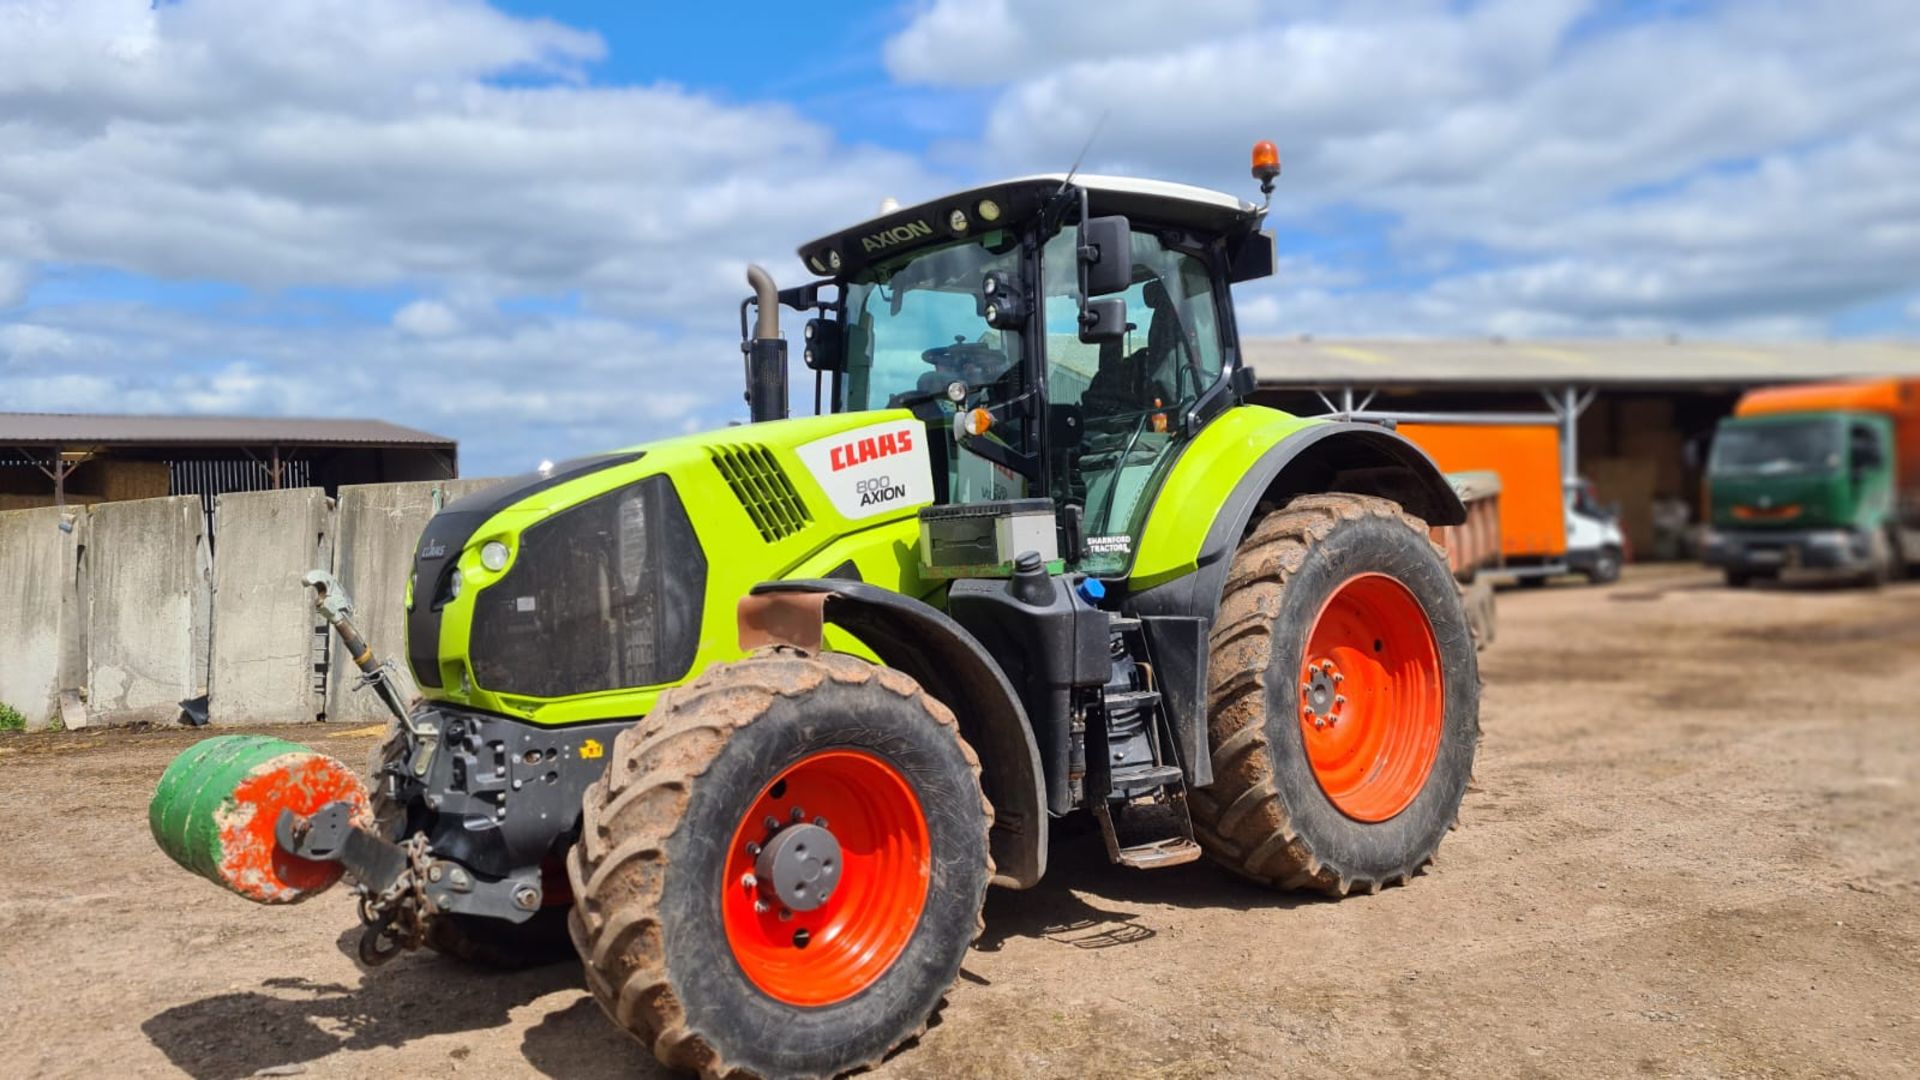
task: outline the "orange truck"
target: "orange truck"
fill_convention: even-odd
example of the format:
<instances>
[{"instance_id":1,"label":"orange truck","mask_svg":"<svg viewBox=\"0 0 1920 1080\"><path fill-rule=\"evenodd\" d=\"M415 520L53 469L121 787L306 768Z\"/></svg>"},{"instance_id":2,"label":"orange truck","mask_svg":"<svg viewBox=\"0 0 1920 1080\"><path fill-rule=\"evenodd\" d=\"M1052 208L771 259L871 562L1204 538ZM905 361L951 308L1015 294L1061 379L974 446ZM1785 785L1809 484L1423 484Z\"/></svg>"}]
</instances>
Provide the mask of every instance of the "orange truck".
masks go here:
<instances>
[{"instance_id":1,"label":"orange truck","mask_svg":"<svg viewBox=\"0 0 1920 1080\"><path fill-rule=\"evenodd\" d=\"M1883 379L1763 388L1747 393L1717 430L1707 472L1709 530L1704 547L1704 561L1723 570L1728 584L1736 587L1798 568L1833 571L1878 584L1920 561L1920 380Z\"/></svg>"},{"instance_id":2,"label":"orange truck","mask_svg":"<svg viewBox=\"0 0 1920 1080\"><path fill-rule=\"evenodd\" d=\"M1496 473L1500 479L1499 511L1500 559L1495 572L1531 584L1564 573L1582 574L1595 584L1617 580L1626 553L1617 513L1597 505L1585 483L1568 490L1562 479L1562 449L1560 428L1550 423L1494 423L1450 422L1433 413L1429 420L1400 423L1396 430L1424 449L1447 474L1481 471Z\"/></svg>"}]
</instances>

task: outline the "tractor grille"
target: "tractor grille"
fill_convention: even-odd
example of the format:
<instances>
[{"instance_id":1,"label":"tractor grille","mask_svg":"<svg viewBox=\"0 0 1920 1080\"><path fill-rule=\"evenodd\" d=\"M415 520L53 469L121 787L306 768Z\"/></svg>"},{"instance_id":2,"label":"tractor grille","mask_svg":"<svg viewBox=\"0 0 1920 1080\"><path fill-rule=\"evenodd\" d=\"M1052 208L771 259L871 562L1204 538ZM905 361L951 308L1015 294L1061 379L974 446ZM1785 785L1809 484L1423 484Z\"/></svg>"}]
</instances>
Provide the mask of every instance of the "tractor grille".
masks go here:
<instances>
[{"instance_id":1,"label":"tractor grille","mask_svg":"<svg viewBox=\"0 0 1920 1080\"><path fill-rule=\"evenodd\" d=\"M811 523L811 516L788 478L780 468L770 451L763 446L750 444L711 448L714 463L764 539L771 543L791 535Z\"/></svg>"},{"instance_id":2,"label":"tractor grille","mask_svg":"<svg viewBox=\"0 0 1920 1080\"><path fill-rule=\"evenodd\" d=\"M679 679L692 667L700 640L707 563L684 507L668 477L658 473L573 505L523 530L509 571L476 594L472 613L471 660L476 685L482 689L543 698L662 684Z\"/></svg>"}]
</instances>

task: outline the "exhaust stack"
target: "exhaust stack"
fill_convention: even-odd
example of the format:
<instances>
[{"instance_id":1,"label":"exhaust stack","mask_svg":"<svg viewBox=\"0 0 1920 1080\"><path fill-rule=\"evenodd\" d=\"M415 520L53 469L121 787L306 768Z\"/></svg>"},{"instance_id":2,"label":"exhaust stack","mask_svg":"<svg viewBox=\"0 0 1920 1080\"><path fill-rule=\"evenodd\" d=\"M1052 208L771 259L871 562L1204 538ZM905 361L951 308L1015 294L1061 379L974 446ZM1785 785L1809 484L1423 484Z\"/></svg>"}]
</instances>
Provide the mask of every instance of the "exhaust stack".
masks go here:
<instances>
[{"instance_id":1,"label":"exhaust stack","mask_svg":"<svg viewBox=\"0 0 1920 1080\"><path fill-rule=\"evenodd\" d=\"M779 296L773 278L765 269L755 264L747 268L747 279L753 290L756 313L753 337L742 344L746 357L746 395L751 421L755 423L786 418L788 414L787 344L780 336L778 322Z\"/></svg>"}]
</instances>

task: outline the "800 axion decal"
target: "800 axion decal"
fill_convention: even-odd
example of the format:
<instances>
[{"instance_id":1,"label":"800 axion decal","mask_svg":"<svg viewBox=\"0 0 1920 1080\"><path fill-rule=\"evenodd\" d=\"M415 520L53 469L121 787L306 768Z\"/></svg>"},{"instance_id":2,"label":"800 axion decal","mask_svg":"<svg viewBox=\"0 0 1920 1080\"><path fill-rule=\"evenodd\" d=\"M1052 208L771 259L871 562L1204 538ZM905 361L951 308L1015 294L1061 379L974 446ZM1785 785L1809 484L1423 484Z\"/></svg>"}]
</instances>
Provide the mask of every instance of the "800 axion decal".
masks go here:
<instances>
[{"instance_id":1,"label":"800 axion decal","mask_svg":"<svg viewBox=\"0 0 1920 1080\"><path fill-rule=\"evenodd\" d=\"M842 516L852 521L933 501L934 494L924 425L912 419L874 424L810 442L797 448L796 452Z\"/></svg>"}]
</instances>

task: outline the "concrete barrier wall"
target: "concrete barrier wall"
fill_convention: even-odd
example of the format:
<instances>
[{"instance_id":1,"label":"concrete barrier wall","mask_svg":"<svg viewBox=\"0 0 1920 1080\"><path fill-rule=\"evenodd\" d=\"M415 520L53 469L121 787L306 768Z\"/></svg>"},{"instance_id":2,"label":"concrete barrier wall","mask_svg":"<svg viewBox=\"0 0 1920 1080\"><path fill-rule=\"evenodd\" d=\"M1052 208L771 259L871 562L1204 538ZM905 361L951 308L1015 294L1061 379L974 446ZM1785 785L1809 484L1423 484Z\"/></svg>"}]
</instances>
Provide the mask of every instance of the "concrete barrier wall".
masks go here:
<instances>
[{"instance_id":1,"label":"concrete barrier wall","mask_svg":"<svg viewBox=\"0 0 1920 1080\"><path fill-rule=\"evenodd\" d=\"M358 671L312 614L303 574L330 565L357 604L357 621L379 654L405 669L404 590L419 534L436 506L498 482L482 479L342 487L337 508L319 488L220 495L210 544L199 499L186 496L67 507L72 531L61 531L62 513L51 508L0 511L0 701L20 710L35 729L57 720L63 691L84 696L87 723L175 722L182 701L208 694L213 724L292 723L320 717L347 722L382 722L387 716L370 693L349 693Z\"/></svg>"},{"instance_id":2,"label":"concrete barrier wall","mask_svg":"<svg viewBox=\"0 0 1920 1080\"><path fill-rule=\"evenodd\" d=\"M355 603L357 624L377 654L406 669L404 602L406 582L419 536L436 506L436 491L441 505L499 482L490 478L340 487L338 494L334 572ZM327 690L326 714L329 721L357 723L384 722L389 716L371 692L350 692L359 671L336 647Z\"/></svg>"},{"instance_id":3,"label":"concrete barrier wall","mask_svg":"<svg viewBox=\"0 0 1920 1080\"><path fill-rule=\"evenodd\" d=\"M87 530L87 589L86 676L89 723L173 722L180 714L180 701L206 693L211 605L211 568L201 503L194 495L101 504L90 509Z\"/></svg>"},{"instance_id":4,"label":"concrete barrier wall","mask_svg":"<svg viewBox=\"0 0 1920 1080\"><path fill-rule=\"evenodd\" d=\"M79 566L86 516L84 510L72 511L74 530L61 530L62 511L48 508L0 513L0 701L23 713L30 729L47 728L58 715L60 690L79 686L83 626Z\"/></svg>"},{"instance_id":5,"label":"concrete barrier wall","mask_svg":"<svg viewBox=\"0 0 1920 1080\"><path fill-rule=\"evenodd\" d=\"M311 721L322 712L323 699L315 662L326 657L325 625L314 612L303 579L308 570L332 568L333 506L321 488L222 494L215 505L209 716L213 724L263 724Z\"/></svg>"}]
</instances>

